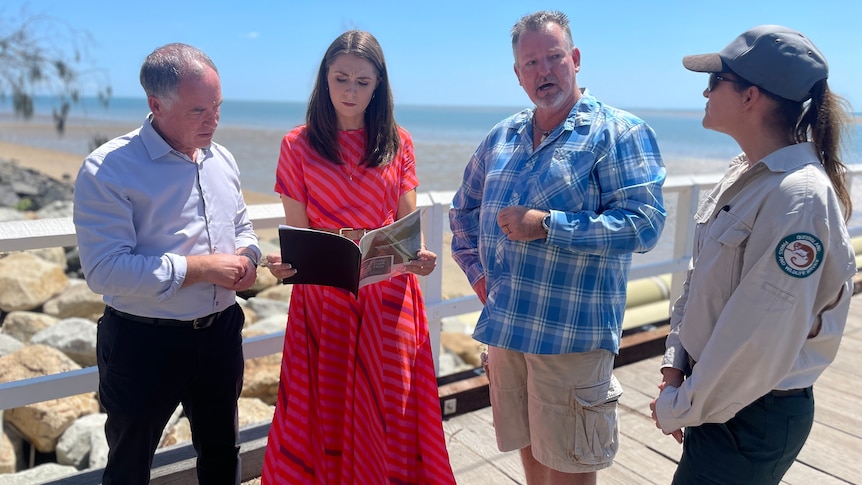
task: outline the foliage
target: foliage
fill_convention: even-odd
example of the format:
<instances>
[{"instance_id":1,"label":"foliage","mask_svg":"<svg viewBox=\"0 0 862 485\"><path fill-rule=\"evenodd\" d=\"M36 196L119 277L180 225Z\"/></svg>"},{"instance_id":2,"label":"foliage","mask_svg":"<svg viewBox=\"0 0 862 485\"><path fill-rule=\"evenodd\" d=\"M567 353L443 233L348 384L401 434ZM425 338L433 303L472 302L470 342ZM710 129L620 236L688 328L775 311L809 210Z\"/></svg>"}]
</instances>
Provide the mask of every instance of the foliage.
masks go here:
<instances>
[{"instance_id":1,"label":"foliage","mask_svg":"<svg viewBox=\"0 0 862 485\"><path fill-rule=\"evenodd\" d=\"M90 152L94 151L102 145L110 140L112 138L99 134L95 134L90 138L88 145Z\"/></svg>"},{"instance_id":2,"label":"foliage","mask_svg":"<svg viewBox=\"0 0 862 485\"><path fill-rule=\"evenodd\" d=\"M77 30L60 20L44 15L29 15L24 12L21 20L0 17L0 102L10 96L15 115L28 119L34 115L34 96L42 94L52 95L57 100L53 109L53 120L58 133L63 133L71 105L78 103L83 89L91 86L99 71L85 66L86 46L92 42L88 34ZM111 96L111 88L105 83L98 83L93 87L100 102L107 106Z\"/></svg>"},{"instance_id":3,"label":"foliage","mask_svg":"<svg viewBox=\"0 0 862 485\"><path fill-rule=\"evenodd\" d=\"M30 210L33 206L33 202L31 199L27 198L23 198L19 200L19 201L16 205L16 210L21 211L26 211Z\"/></svg>"}]
</instances>

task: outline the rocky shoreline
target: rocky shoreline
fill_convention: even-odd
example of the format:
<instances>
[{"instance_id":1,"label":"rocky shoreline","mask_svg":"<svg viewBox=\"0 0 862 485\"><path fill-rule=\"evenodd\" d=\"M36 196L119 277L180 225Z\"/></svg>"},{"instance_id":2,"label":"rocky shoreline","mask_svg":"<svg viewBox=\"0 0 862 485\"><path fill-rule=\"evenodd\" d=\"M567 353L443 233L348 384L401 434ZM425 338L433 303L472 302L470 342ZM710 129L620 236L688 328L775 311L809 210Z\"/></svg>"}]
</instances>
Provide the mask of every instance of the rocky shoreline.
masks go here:
<instances>
[{"instance_id":1,"label":"rocky shoreline","mask_svg":"<svg viewBox=\"0 0 862 485\"><path fill-rule=\"evenodd\" d=\"M0 349L0 382L8 382L78 369L95 365L96 323L104 308L101 296L90 291L83 279L75 246L0 254ZM0 436L0 483L39 483L104 465L108 453L104 435L104 415L94 392L1 411L4 432ZM0 160L0 222L7 221L71 216L73 187L70 180L60 181L9 161ZM259 268L256 285L237 297L247 320L242 336L249 337L284 330L291 285L282 285L264 268ZM276 398L281 358L281 352L247 361L239 413L241 427L271 420ZM440 375L475 366L477 346L467 335L451 338L466 349L450 351L445 343L440 362ZM179 407L164 432L160 447L190 441L189 423ZM260 241L264 252L278 250L273 242Z\"/></svg>"}]
</instances>

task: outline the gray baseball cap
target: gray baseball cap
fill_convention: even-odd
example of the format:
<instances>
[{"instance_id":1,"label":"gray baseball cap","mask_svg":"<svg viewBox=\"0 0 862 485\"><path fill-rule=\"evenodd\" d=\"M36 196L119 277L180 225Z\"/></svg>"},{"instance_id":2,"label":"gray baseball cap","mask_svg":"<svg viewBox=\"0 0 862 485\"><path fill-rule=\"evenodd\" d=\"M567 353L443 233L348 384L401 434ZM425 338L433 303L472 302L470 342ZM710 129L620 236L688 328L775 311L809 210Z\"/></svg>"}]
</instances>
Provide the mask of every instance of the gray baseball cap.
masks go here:
<instances>
[{"instance_id":1,"label":"gray baseball cap","mask_svg":"<svg viewBox=\"0 0 862 485\"><path fill-rule=\"evenodd\" d=\"M683 57L683 66L692 71L714 73L732 71L747 81L769 92L786 99L801 102L810 98L810 91L815 83L828 77L828 67L825 58L809 39L799 32L789 28L777 25L761 25L744 32L718 53L687 56Z\"/></svg>"}]
</instances>

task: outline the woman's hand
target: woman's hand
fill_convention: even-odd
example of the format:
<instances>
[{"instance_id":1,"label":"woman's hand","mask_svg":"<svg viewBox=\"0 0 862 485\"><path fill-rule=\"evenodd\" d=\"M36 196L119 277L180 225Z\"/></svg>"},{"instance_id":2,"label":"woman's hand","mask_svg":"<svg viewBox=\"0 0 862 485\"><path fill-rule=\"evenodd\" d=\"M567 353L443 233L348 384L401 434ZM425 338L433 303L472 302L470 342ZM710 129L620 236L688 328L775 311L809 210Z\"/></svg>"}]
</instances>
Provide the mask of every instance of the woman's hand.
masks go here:
<instances>
[{"instance_id":1,"label":"woman's hand","mask_svg":"<svg viewBox=\"0 0 862 485\"><path fill-rule=\"evenodd\" d=\"M280 253L270 253L265 257L263 262L272 275L281 280L289 278L295 275L298 272L288 263L282 263L282 259Z\"/></svg>"},{"instance_id":2,"label":"woman's hand","mask_svg":"<svg viewBox=\"0 0 862 485\"><path fill-rule=\"evenodd\" d=\"M424 247L417 252L417 259L410 262L406 265L407 272L408 271L421 276L426 276L432 272L435 268L437 263L437 255L434 253L428 250Z\"/></svg>"},{"instance_id":3,"label":"woman's hand","mask_svg":"<svg viewBox=\"0 0 862 485\"><path fill-rule=\"evenodd\" d=\"M684 375L681 370L670 367L666 367L662 369L662 380L658 386L660 392L669 387L673 387L677 388L681 386L684 380ZM661 425L658 419L656 411L656 403L657 399L653 399L650 403L651 416L654 421L657 428L661 429ZM682 429L678 429L665 434L671 435L678 443L682 443L684 438Z\"/></svg>"}]
</instances>

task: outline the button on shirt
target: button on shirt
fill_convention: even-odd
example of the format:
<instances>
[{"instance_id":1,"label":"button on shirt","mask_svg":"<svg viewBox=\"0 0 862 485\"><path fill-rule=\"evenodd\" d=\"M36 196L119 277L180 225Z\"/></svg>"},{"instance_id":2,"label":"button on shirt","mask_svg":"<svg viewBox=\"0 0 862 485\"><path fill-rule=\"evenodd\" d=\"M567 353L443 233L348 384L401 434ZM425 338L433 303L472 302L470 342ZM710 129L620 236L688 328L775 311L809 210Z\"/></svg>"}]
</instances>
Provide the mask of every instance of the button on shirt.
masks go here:
<instances>
[{"instance_id":1,"label":"button on shirt","mask_svg":"<svg viewBox=\"0 0 862 485\"><path fill-rule=\"evenodd\" d=\"M687 370L689 356L696 362L690 375L679 388L669 387L662 391L656 403L656 415L666 433L687 426L727 421L740 410L774 389L783 390L810 387L837 353L849 309L853 275L856 271L854 251L844 222L842 208L811 143L802 143L779 149L749 168L745 155L736 158L725 176L698 207L692 262L680 298L675 302L671 317L671 329L662 366Z\"/></svg>"},{"instance_id":2,"label":"button on shirt","mask_svg":"<svg viewBox=\"0 0 862 485\"><path fill-rule=\"evenodd\" d=\"M149 116L141 128L111 141L96 150L86 158L77 177L74 195L74 216L82 268L90 288L103 295L106 304L124 312L142 316L188 320L223 310L235 302L235 292L207 282L182 287L186 275L188 255L235 254L236 248L249 247L259 258L260 254L240 188L238 167L230 152L216 143L198 152L197 162L172 149L154 129Z\"/></svg>"},{"instance_id":3,"label":"button on shirt","mask_svg":"<svg viewBox=\"0 0 862 485\"><path fill-rule=\"evenodd\" d=\"M473 155L465 171L464 181L454 197L450 211L453 255L472 285L486 276L487 300L472 337L487 344L528 353L553 354L590 351L601 348L618 353L625 303L627 278L632 252L645 252L656 245L665 220L661 187L665 179L665 171L652 130L643 121L626 112L605 106L585 91L566 119L533 151L530 109L519 113L495 126ZM514 204L551 212L548 240L510 241L497 225L496 216L501 209Z\"/></svg>"}]
</instances>

